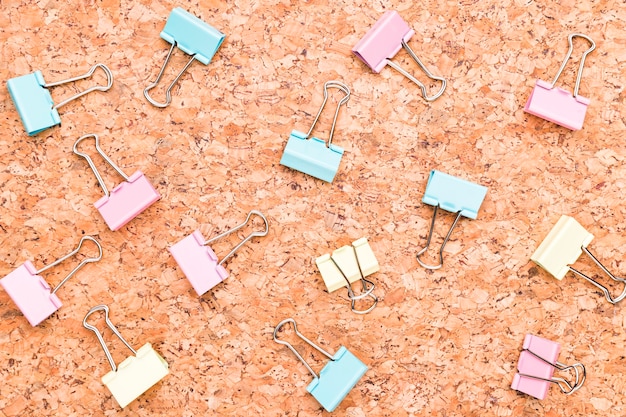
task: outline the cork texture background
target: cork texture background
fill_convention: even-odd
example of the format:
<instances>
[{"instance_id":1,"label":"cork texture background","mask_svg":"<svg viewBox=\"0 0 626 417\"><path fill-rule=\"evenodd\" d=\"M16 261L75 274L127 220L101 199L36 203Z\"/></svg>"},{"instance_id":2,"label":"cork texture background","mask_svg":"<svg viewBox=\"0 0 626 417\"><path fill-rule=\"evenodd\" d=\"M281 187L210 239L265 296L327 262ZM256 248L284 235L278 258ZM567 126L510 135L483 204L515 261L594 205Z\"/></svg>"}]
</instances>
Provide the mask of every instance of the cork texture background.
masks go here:
<instances>
[{"instance_id":1,"label":"cork texture background","mask_svg":"<svg viewBox=\"0 0 626 417\"><path fill-rule=\"evenodd\" d=\"M320 1L0 0L0 233L0 278L30 259L38 269L73 250L83 235L95 236L105 251L101 261L84 267L57 292L64 306L40 325L32 328L4 290L0 292L0 416L318 416L327 414L306 390L312 376L287 348L271 340L275 325L292 316L303 334L332 353L344 345L370 368L334 413L347 416L626 416L624 344L626 340L624 304L611 305L592 285L570 273L560 282L530 261L530 256L563 213L572 216L596 237L588 247L617 277L625 274L625 119L626 10L622 1L463 0L459 1ZM99 379L111 369L94 334L82 326L83 315L96 304L108 304L111 319L135 350L149 341L170 365L170 374L122 411ZM96 63L106 63L116 77L109 92L95 92L59 108L62 124L28 138L5 86L8 79L40 70L49 83L83 73ZM172 92L172 105L162 110L149 104L141 92L156 76L170 45L158 36L171 10L178 5L227 34L225 41L208 67L194 61ZM163 197L119 231L111 232L93 205L103 194L87 162L72 153L73 142L86 133L99 134L102 149L129 175L141 169ZM376 75L352 54L351 49L386 10L397 10L416 32L409 44L431 71L449 80L444 96L431 103L424 102L418 87L389 66ZM271 225L267 237L254 239L224 264L231 276L199 298L167 249L198 228L207 238L242 223L253 208L265 213ZM339 79L352 89L350 100L341 110L332 142L346 149L334 182L329 184L279 164L290 130L308 130L322 101L323 83ZM444 268L431 272L418 265L415 255L424 246L433 209L421 202L432 168L489 187L476 221L462 218L445 249ZM590 101L583 130L573 132L522 111L537 78L551 82L567 50L568 33L586 33L598 46L587 58L580 93ZM578 392L566 397L553 385L543 402L510 389L525 334L529 332L561 343L561 363L583 362L588 379ZM345 289L328 294L313 259L366 236L382 268L371 277L380 303L370 314L351 313ZM576 39L574 53L557 85L571 91L585 42ZM165 88L190 57L177 49L154 96L163 100ZM288 330L280 335L294 344L318 373L327 361ZM103 79L101 71L94 78L50 89L55 103ZM611 281L589 260L581 257L576 265L619 294L625 284ZM313 134L327 139L339 94L334 92ZM439 215L428 260L433 261L454 214ZM256 223L212 246L220 257L260 224ZM131 353L108 329L103 333L117 364ZM41 275L56 286L78 261L74 258ZM393 59L425 83L427 79L403 49ZM93 156L110 190L123 179ZM77 259L95 254L94 246L87 243ZM91 321L104 330L102 316ZM427 82L430 94L440 87Z\"/></svg>"}]
</instances>

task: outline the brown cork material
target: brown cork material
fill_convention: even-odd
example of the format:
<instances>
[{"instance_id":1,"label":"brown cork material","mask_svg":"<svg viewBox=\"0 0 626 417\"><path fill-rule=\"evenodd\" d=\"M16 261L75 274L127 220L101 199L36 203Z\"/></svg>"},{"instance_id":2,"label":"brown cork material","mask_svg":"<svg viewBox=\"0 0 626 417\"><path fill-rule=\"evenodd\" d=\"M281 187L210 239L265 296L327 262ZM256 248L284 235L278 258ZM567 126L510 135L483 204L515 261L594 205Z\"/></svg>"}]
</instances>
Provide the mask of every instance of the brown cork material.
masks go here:
<instances>
[{"instance_id":1,"label":"brown cork material","mask_svg":"<svg viewBox=\"0 0 626 417\"><path fill-rule=\"evenodd\" d=\"M64 306L33 329L3 289L0 294L0 416L317 416L327 414L306 390L312 376L287 348L271 340L275 324L293 316L304 334L332 354L344 345L370 368L334 413L343 416L532 416L567 417L625 415L625 304L611 305L589 284L571 274L558 282L529 260L531 255L562 214L574 216L595 238L588 248L618 276L624 275L626 170L624 90L626 51L626 10L618 0L545 2L529 0L435 1L200 1L132 0L64 1L0 0L0 79L4 81L40 69L48 82L83 73L98 61L108 65L116 79L108 93L94 92L59 109L62 125L28 138L5 86L0 92L0 278L29 259L39 268L72 250L83 235L94 235L103 245L104 259L83 269L57 292ZM109 304L112 320L135 349L149 341L170 365L170 374L122 411L99 379L111 369L94 334L81 326L84 315L95 304ZM225 33L227 38L209 66L194 62L173 91L172 104L164 110L149 105L141 92L156 76L170 45L158 36L171 10L179 5ZM167 249L198 228L208 237L241 223L252 208L262 211L271 222L268 237L254 239L224 264L231 276L202 297L198 297ZM73 142L85 133L98 133L103 150L129 175L141 169L163 197L118 232L110 231L93 205L103 194L86 162L71 152ZM350 50L386 10L397 10L416 32L409 44L432 72L448 79L444 96L429 104L423 100L418 87L388 66L376 75L352 54ZM329 80L342 80L353 92L340 114L332 142L346 149L337 176L331 185L278 164L291 129L307 131L322 101L322 85ZM436 169L489 187L477 220L461 219L446 248L444 268L427 272L414 257L424 244L433 208L421 202L430 169ZM575 133L522 111L537 78L551 82L567 50L567 35L575 31L589 35L598 46L587 58L580 94L591 100L583 129ZM523 339L528 332L562 343L561 362L583 362L587 368L587 382L577 393L565 397L554 385L543 402L510 389ZM366 236L382 268L371 278L380 304L366 316L351 313L345 290L328 294L313 259ZM558 83L571 92L584 43L576 43L573 58ZM449 213L439 216L429 260L436 261L436 250L454 217ZM189 58L177 50L155 97L162 100L165 85ZM327 139L337 95L332 95L314 135ZM89 80L51 89L56 102L90 85ZM104 335L117 363L130 352L107 330ZM295 342L316 372L326 363L321 355ZM51 285L58 283L71 268L71 261L43 274ZM425 80L406 52L400 50L394 61ZM248 229L213 246L222 257ZM96 159L109 188L122 179ZM577 266L593 275L601 272L582 257Z\"/></svg>"}]
</instances>

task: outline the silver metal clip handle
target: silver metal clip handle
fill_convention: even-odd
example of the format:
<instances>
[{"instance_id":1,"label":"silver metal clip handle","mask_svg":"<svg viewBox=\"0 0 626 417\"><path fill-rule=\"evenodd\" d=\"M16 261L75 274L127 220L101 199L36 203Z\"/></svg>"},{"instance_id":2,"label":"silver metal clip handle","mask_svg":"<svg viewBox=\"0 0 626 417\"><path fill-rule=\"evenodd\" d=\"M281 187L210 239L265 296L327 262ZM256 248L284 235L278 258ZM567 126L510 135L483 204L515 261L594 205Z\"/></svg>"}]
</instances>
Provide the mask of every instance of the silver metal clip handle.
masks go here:
<instances>
[{"instance_id":1,"label":"silver metal clip handle","mask_svg":"<svg viewBox=\"0 0 626 417\"><path fill-rule=\"evenodd\" d=\"M103 86L94 86L71 97L53 106L53 109L57 109L82 96L94 91L106 91L110 89L113 83L113 75L109 68L105 64L98 63L91 68L88 72L82 75L60 81L45 84L44 87L52 87L67 83L73 82L91 77L97 68L100 68L104 71L107 78L107 84Z\"/></svg>"}]
</instances>

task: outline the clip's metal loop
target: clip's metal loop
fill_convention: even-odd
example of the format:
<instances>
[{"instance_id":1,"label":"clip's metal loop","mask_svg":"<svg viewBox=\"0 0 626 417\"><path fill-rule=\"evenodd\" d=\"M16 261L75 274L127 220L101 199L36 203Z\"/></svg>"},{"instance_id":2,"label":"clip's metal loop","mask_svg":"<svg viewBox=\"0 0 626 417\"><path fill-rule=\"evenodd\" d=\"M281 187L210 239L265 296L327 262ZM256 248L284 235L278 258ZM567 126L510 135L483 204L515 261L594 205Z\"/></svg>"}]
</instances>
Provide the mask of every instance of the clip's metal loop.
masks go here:
<instances>
[{"instance_id":1,"label":"clip's metal loop","mask_svg":"<svg viewBox=\"0 0 626 417\"><path fill-rule=\"evenodd\" d=\"M442 85L439 91L434 96L428 96L425 85L418 80L399 65L390 59L387 59L387 63L407 78L416 84L420 88L423 98L430 103L440 97L445 91L447 84L446 78L436 76L430 72L406 42L403 39L401 42L402 46L408 53L411 57L418 65L426 75L429 78L436 81L440 81Z\"/></svg>"},{"instance_id":2,"label":"clip's metal loop","mask_svg":"<svg viewBox=\"0 0 626 417\"><path fill-rule=\"evenodd\" d=\"M573 370L575 374L575 381L573 385L568 381L560 377L553 377L549 379L522 373L518 375L525 377L549 382L557 384L564 394L569 395L575 392L582 387L586 379L586 370L583 364L579 363L576 363L572 365L566 365L559 362L552 363L539 355L528 349L522 349L549 365L560 371L566 371ZM578 371L580 367L581 371Z\"/></svg>"},{"instance_id":3,"label":"clip's metal loop","mask_svg":"<svg viewBox=\"0 0 626 417\"><path fill-rule=\"evenodd\" d=\"M251 233L246 237L229 252L218 264L221 265L246 243L254 237L262 237L267 235L269 230L269 223L266 217L259 211L255 210L251 210L248 215L245 221L239 225L231 229L224 232L219 235L205 241L203 245L207 245L217 240L233 233L242 228L249 222L250 218L254 215L261 217L265 224L265 229L262 231L255 231Z\"/></svg>"},{"instance_id":4,"label":"clip's metal loop","mask_svg":"<svg viewBox=\"0 0 626 417\"><path fill-rule=\"evenodd\" d=\"M119 175L123 177L125 181L129 181L129 177L103 152L99 145L99 139L98 135L94 134L88 134L81 137L74 143L73 148L73 152L77 155L82 157L86 159L90 167L94 173L98 181L106 196L109 197L110 193L103 179L90 156L85 153L78 151L78 144L82 141L89 138L94 138L95 142L95 148L98 153Z\"/></svg>"},{"instance_id":5,"label":"clip's metal loop","mask_svg":"<svg viewBox=\"0 0 626 417\"><path fill-rule=\"evenodd\" d=\"M312 133L314 128L320 117L323 110L328 99L328 88L337 88L346 94L338 103L334 116L329 136L327 147L331 148L330 147L332 140L339 112L341 105L345 104L350 98L351 92L348 86L341 82L332 80L334 81L329 81L324 84L324 99L311 127L306 135L305 139L308 139Z\"/></svg>"},{"instance_id":6,"label":"clip's metal loop","mask_svg":"<svg viewBox=\"0 0 626 417\"><path fill-rule=\"evenodd\" d=\"M98 63L91 68L88 72L82 75L56 82L43 84L43 87L49 88L63 84L77 81L91 77L97 68L100 68L104 71L107 78L107 84L104 86L94 86L87 89L53 106L53 109L57 109L82 96L94 91L106 91L110 89L113 83L113 75L109 68L105 64Z\"/></svg>"},{"instance_id":7,"label":"clip's metal loop","mask_svg":"<svg viewBox=\"0 0 626 417\"><path fill-rule=\"evenodd\" d=\"M584 34L577 33L573 33L568 36L569 49L552 83L550 88L554 88L555 84L562 73L573 51L573 38L578 37L582 38L586 40L590 43L591 47L584 52L582 56L577 74L575 87L574 89L573 96L576 97L578 96L579 89L582 77L583 69L586 57L590 53L596 48L595 42L588 36Z\"/></svg>"},{"instance_id":8,"label":"clip's metal loop","mask_svg":"<svg viewBox=\"0 0 626 417\"><path fill-rule=\"evenodd\" d=\"M71 271L68 274L50 293L55 294L58 289L81 269L86 264L99 261L102 257L103 254L101 246L97 240L90 236L85 236L81 238L78 247L66 255L58 259L52 263L40 269L36 273L37 275L61 263L71 257L77 254L80 250L82 245L85 240L89 240L95 243L98 248L99 252L98 256L94 257L89 257L84 259Z\"/></svg>"},{"instance_id":9,"label":"clip's metal loop","mask_svg":"<svg viewBox=\"0 0 626 417\"><path fill-rule=\"evenodd\" d=\"M434 211L427 240L425 247L417 253L416 257L419 264L423 267L427 269L435 270L441 268L443 265L443 252L446 245L451 235L454 228L461 217L463 211L459 211L456 213L456 217L447 234L439 250L439 258L440 260L438 265L430 265L423 262L420 258L421 255L425 253L428 249L432 238L437 212L439 208L439 203L434 207Z\"/></svg>"},{"instance_id":10,"label":"clip's metal loop","mask_svg":"<svg viewBox=\"0 0 626 417\"><path fill-rule=\"evenodd\" d=\"M355 258L359 267L361 278L362 287L364 292L358 295L355 294L351 287L351 283L340 266L331 256L330 259L335 265L340 273L346 281L347 285L348 296L351 302L351 310L357 314L366 314L372 311L376 306L378 302L377 296L372 293L375 287L374 283L364 277L358 258L355 254ZM364 298L368 296L373 299L373 304L368 308L364 310L360 310L356 309L356 301ZM354 247L351 248L354 252ZM369 289L367 284L370 284Z\"/></svg>"},{"instance_id":11,"label":"clip's metal loop","mask_svg":"<svg viewBox=\"0 0 626 417\"><path fill-rule=\"evenodd\" d=\"M90 309L83 320L83 326L89 330L93 331L96 335L105 353L113 371L117 371L117 367L108 348L107 347L103 337L99 330L94 326L88 323L87 320L90 315L98 311L104 311L106 324L113 332L131 351L135 356L137 353L127 341L123 337L109 318L109 309L107 305L99 305Z\"/></svg>"},{"instance_id":12,"label":"clip's metal loop","mask_svg":"<svg viewBox=\"0 0 626 417\"><path fill-rule=\"evenodd\" d=\"M331 360L334 360L333 355L332 355L314 343L303 335L298 331L296 322L293 318L289 318L280 322L276 327L273 333L273 337L274 341L280 344L287 346L305 366L313 376L314 378L319 379L319 377L311 367L298 352L289 342L282 340L278 339L277 334L280 329L287 323L292 323L294 330L295 334L304 341L308 344L327 357Z\"/></svg>"},{"instance_id":13,"label":"clip's metal loop","mask_svg":"<svg viewBox=\"0 0 626 417\"><path fill-rule=\"evenodd\" d=\"M604 272L614 281L620 282L625 284L624 288L621 294L615 298L611 296L607 288L595 280L574 268L573 269L570 265L569 269L577 275L583 278L594 285L598 288L604 293L605 297L610 303L615 304L622 300L626 297L626 279L617 277L612 274L585 246L581 247L581 248L596 264Z\"/></svg>"},{"instance_id":14,"label":"clip's metal loop","mask_svg":"<svg viewBox=\"0 0 626 417\"><path fill-rule=\"evenodd\" d=\"M157 76L156 80L146 87L143 92L146 99L153 105L157 107L164 108L170 104L172 99L171 95L171 91L176 84L188 68L193 62L196 57L196 54L193 54L188 62L178 74L171 83L166 90L166 100L163 104L155 100L150 96L149 91L158 85L163 75L171 56L174 49L178 44L174 41L171 46L163 64L160 71Z\"/></svg>"}]
</instances>

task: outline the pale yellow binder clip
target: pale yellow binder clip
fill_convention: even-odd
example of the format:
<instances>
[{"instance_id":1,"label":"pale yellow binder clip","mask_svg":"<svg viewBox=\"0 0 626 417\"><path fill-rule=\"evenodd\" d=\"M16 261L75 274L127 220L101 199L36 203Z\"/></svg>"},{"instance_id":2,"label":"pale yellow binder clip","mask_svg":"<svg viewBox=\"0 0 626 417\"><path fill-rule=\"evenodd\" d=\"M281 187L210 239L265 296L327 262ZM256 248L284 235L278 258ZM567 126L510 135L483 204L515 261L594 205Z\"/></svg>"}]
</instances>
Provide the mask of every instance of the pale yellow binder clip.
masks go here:
<instances>
[{"instance_id":1,"label":"pale yellow binder clip","mask_svg":"<svg viewBox=\"0 0 626 417\"><path fill-rule=\"evenodd\" d=\"M609 302L615 304L626 297L626 280L615 276L604 266L597 259L587 248L588 244L593 240L594 236L585 229L573 218L563 214L556 224L530 258L557 279L562 280L566 273L570 270L591 283L601 290ZM570 266L575 263L584 251L612 280L625 284L624 291L614 299L607 288L595 280Z\"/></svg>"},{"instance_id":2,"label":"pale yellow binder clip","mask_svg":"<svg viewBox=\"0 0 626 417\"><path fill-rule=\"evenodd\" d=\"M158 382L169 373L167 362L153 349L150 343L145 344L136 352L129 343L125 340L117 329L109 319L109 308L105 305L99 305L89 310L83 321L84 327L95 332L113 370L100 379L104 385L108 388L119 405L123 408L141 395ZM93 313L99 311L104 311L106 324L113 332L131 351L134 355L127 358L117 366L114 361L99 330L87 322L87 318Z\"/></svg>"},{"instance_id":3,"label":"pale yellow binder clip","mask_svg":"<svg viewBox=\"0 0 626 417\"><path fill-rule=\"evenodd\" d=\"M378 262L366 238L361 238L353 242L352 246L347 245L333 251L332 255L325 254L315 259L315 261L329 293L333 292L344 287L348 287L348 295L351 301L351 307L352 311L358 314L364 314L370 312L377 304L378 298L372 293L375 287L373 282L364 278L380 270ZM371 297L374 303L366 310L358 310L356 307L356 301L367 297ZM363 293L356 295L350 285L360 280L363 288Z\"/></svg>"}]
</instances>

